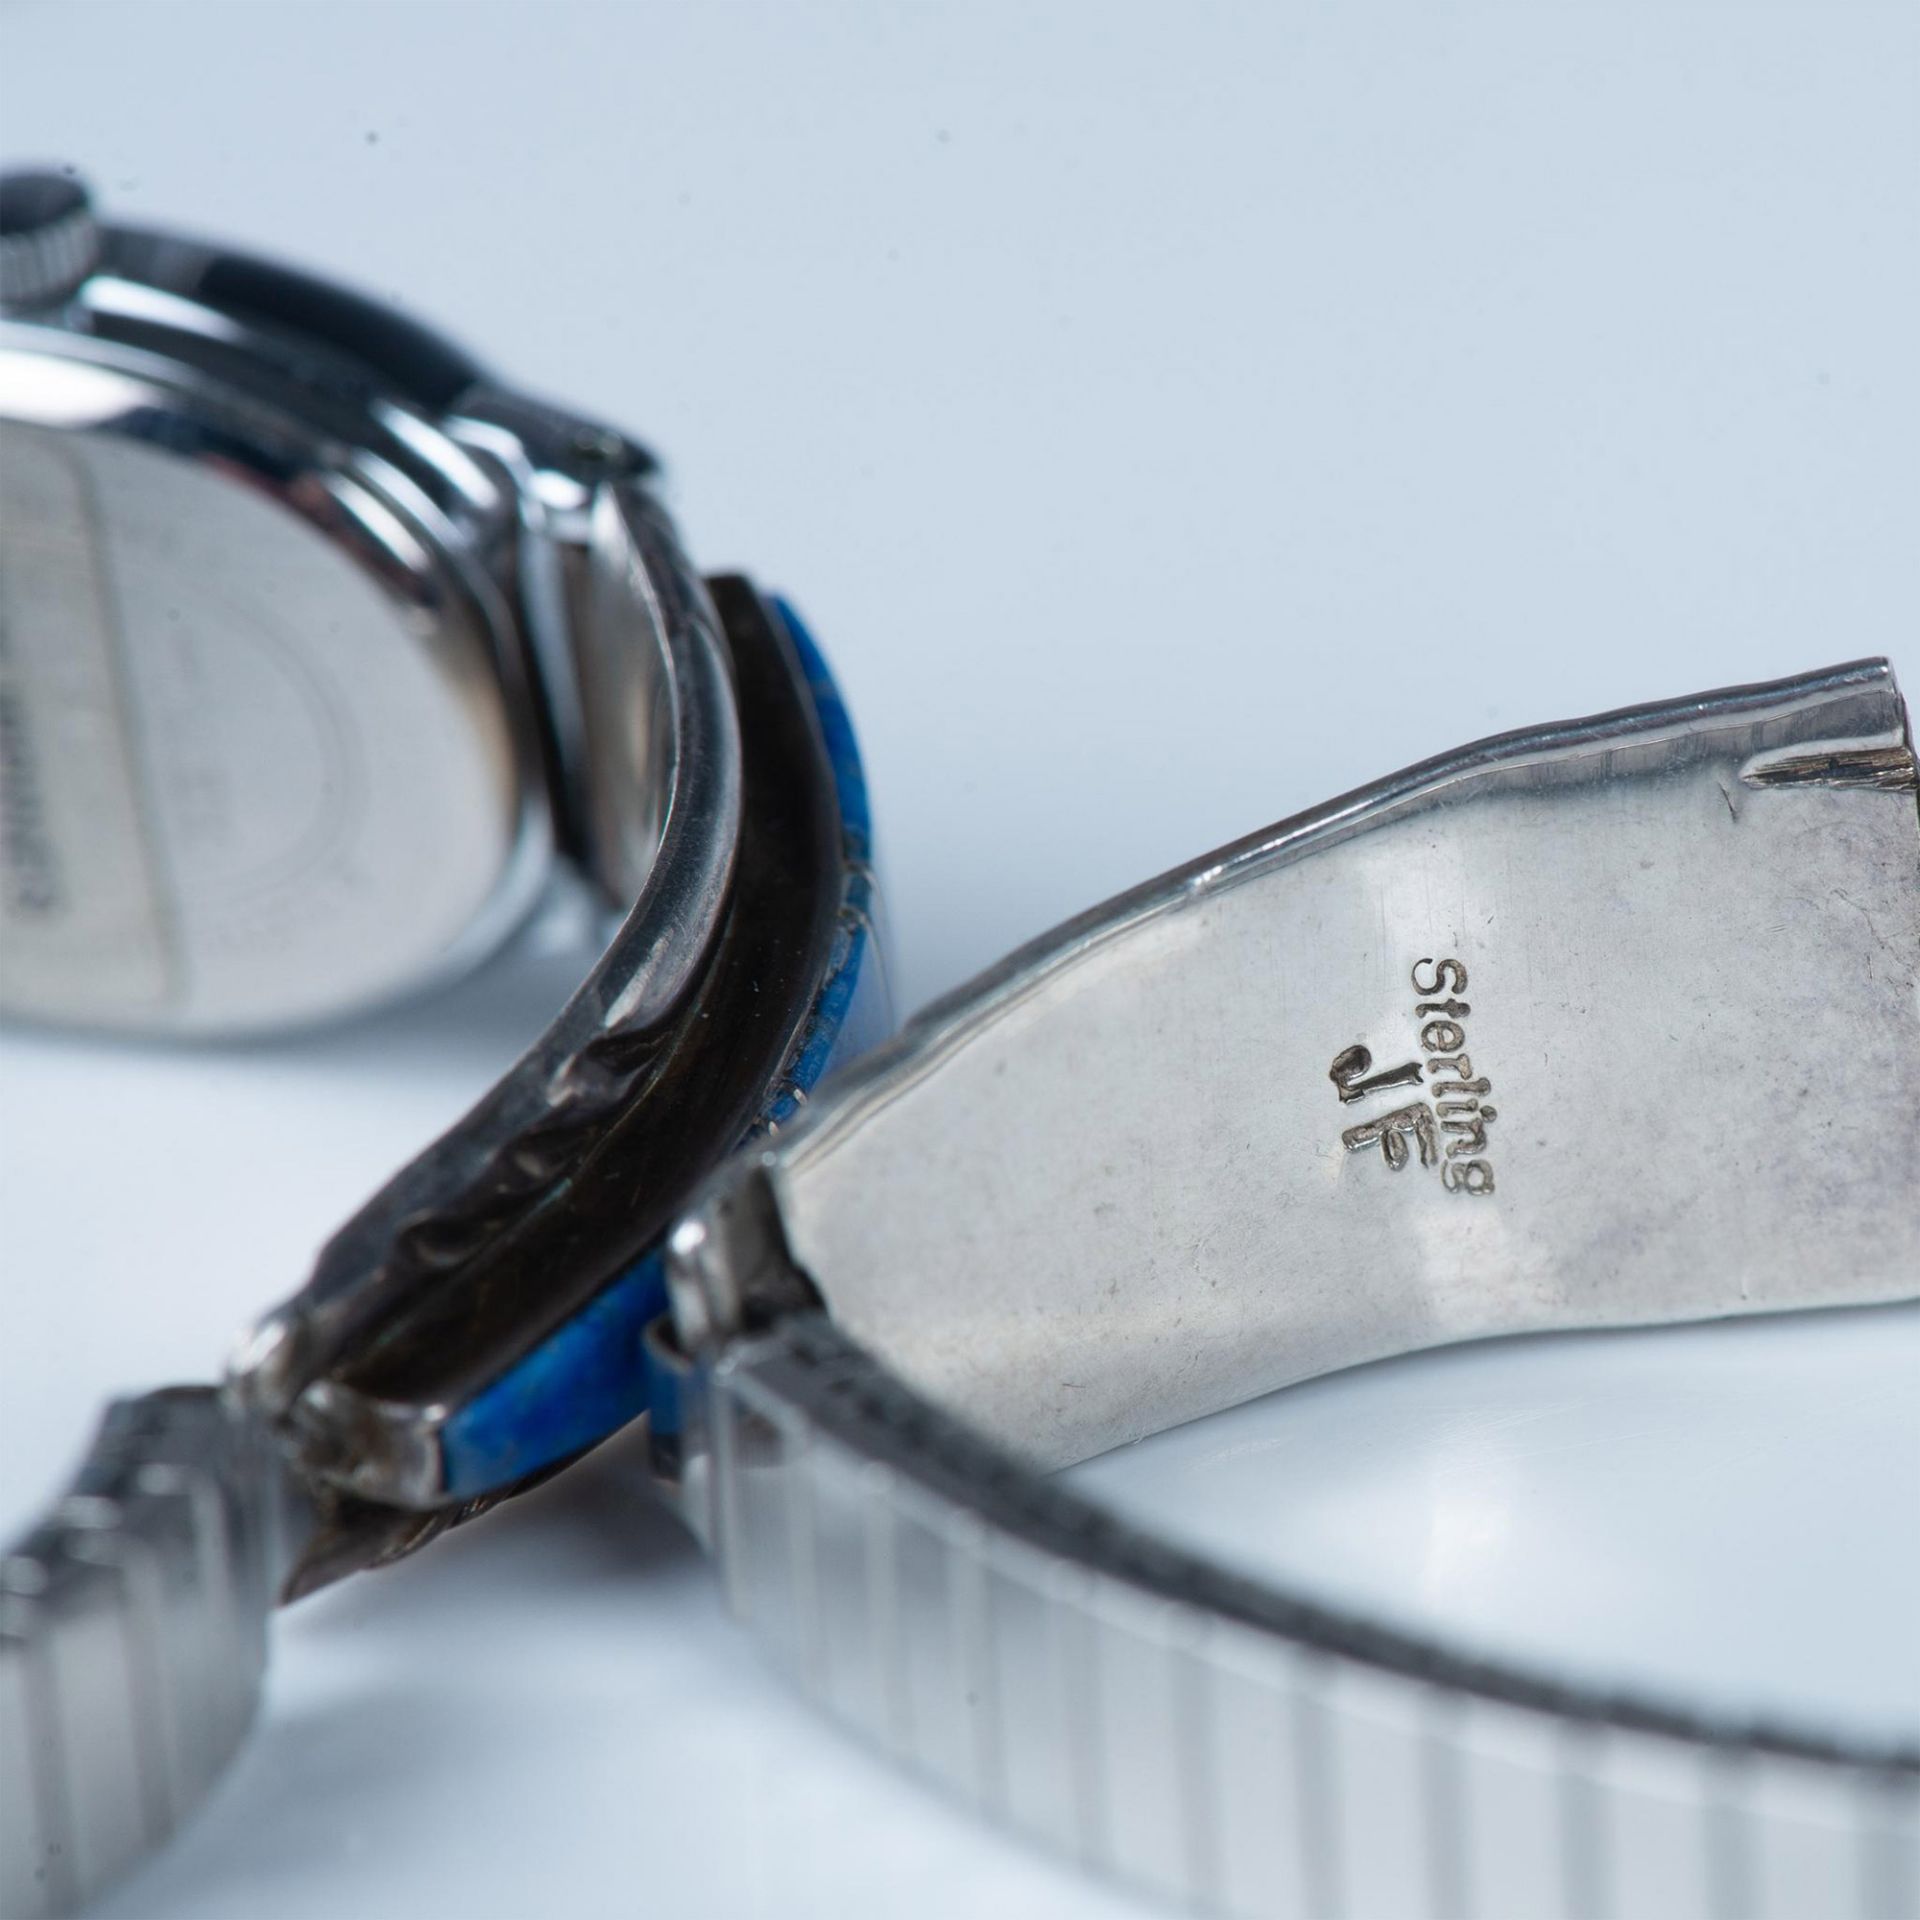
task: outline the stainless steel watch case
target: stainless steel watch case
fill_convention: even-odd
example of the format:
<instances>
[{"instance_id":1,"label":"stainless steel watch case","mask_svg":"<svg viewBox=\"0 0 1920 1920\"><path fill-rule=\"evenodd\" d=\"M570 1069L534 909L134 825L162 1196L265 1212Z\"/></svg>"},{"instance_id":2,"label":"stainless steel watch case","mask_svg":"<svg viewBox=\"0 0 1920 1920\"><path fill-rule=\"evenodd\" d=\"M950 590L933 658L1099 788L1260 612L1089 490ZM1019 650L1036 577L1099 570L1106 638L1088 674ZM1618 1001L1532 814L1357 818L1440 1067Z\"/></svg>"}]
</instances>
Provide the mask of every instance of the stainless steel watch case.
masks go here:
<instances>
[{"instance_id":1,"label":"stainless steel watch case","mask_svg":"<svg viewBox=\"0 0 1920 1920\"><path fill-rule=\"evenodd\" d=\"M101 226L90 273L55 303L11 311L0 327L0 415L8 421L9 667L16 716L12 815L33 810L38 889L60 895L60 913L12 901L5 1011L154 1033L231 1033L333 1016L451 975L493 948L519 924L563 855L622 909L636 896L667 811L672 763L645 731L661 693L663 630L593 618L593 595L621 589L636 557L612 496L638 501L651 460L619 434L496 387L461 352L375 303L297 272L158 232Z\"/></svg>"}]
</instances>

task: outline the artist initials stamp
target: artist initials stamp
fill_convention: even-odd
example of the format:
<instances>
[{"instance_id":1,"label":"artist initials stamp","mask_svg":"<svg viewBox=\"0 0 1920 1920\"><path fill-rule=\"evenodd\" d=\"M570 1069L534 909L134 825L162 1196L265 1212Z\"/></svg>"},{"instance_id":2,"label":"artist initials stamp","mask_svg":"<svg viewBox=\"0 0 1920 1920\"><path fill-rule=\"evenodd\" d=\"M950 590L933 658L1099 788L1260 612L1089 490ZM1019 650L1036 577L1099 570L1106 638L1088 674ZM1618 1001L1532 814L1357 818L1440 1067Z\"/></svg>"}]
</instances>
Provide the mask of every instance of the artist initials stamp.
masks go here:
<instances>
[{"instance_id":1,"label":"artist initials stamp","mask_svg":"<svg viewBox=\"0 0 1920 1920\"><path fill-rule=\"evenodd\" d=\"M1359 1043L1344 1049L1333 1061L1328 1074L1343 1106L1417 1089L1425 1096L1401 1103L1343 1131L1340 1139L1350 1153L1378 1146L1389 1169L1397 1173L1417 1160L1421 1167L1435 1169L1447 1192L1481 1197L1495 1192L1494 1168L1488 1153L1488 1128L1499 1116L1490 1103L1491 1079L1476 1072L1467 1047L1466 1021L1473 1009L1461 996L1468 987L1468 971L1460 959L1424 957L1415 963L1409 977L1416 997L1413 1009L1422 1056L1377 1072L1370 1050Z\"/></svg>"}]
</instances>

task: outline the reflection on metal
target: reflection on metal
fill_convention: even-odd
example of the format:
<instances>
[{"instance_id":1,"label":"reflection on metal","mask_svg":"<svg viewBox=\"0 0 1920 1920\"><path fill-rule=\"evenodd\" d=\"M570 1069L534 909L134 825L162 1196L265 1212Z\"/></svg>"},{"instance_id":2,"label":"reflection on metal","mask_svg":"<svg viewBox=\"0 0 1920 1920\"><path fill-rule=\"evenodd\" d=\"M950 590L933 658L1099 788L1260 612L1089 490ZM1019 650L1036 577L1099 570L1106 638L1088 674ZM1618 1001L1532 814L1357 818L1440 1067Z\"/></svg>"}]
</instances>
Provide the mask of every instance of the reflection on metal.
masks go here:
<instances>
[{"instance_id":1,"label":"reflection on metal","mask_svg":"<svg viewBox=\"0 0 1920 1920\"><path fill-rule=\"evenodd\" d=\"M1900 1298L1920 1285L1920 1190L1913 1159L1920 1100L1920 814L1910 793L1873 783L1744 784L1752 763L1904 750L1905 711L1885 663L1868 663L1494 740L1424 764L1165 876L1041 940L913 1022L759 1160L793 1261L841 1325L927 1396L1042 1465L1057 1465L1321 1371L1449 1339ZM1355 1043L1424 1077L1344 1104L1330 1096L1328 1062Z\"/></svg>"},{"instance_id":2,"label":"reflection on metal","mask_svg":"<svg viewBox=\"0 0 1920 1920\"><path fill-rule=\"evenodd\" d=\"M0 1905L10 1920L73 1911L172 1833L217 1778L252 1721L266 1662L266 1620L307 1519L297 1486L273 1441L208 1388L167 1390L113 1405L66 1496L0 1559Z\"/></svg>"},{"instance_id":3,"label":"reflection on metal","mask_svg":"<svg viewBox=\"0 0 1920 1920\"><path fill-rule=\"evenodd\" d=\"M1904 710L1884 662L1501 737L1427 763L1204 859L1068 924L922 1015L779 1140L735 1165L669 1243L669 1283L684 1366L680 1499L739 1612L806 1690L872 1740L998 1819L1120 1878L1204 1910L1254 1915L1920 1914L1920 1752L1583 1689L1407 1637L1172 1549L1035 1473L1322 1371L1457 1339L1893 1300L1920 1292L1920 835Z\"/></svg>"},{"instance_id":4,"label":"reflection on metal","mask_svg":"<svg viewBox=\"0 0 1920 1920\"><path fill-rule=\"evenodd\" d=\"M1694 1920L1822 1915L1822 1920L1913 1920L1920 1900L1920 1752L1840 1743L1804 1730L1718 1719L1656 1701L1593 1692L1450 1652L1239 1576L1155 1539L1015 1461L930 1405L816 1314L737 1343L705 1378L688 1516L712 1547L730 1607L798 1688L873 1745L991 1819L1104 1875L1195 1910L1257 1920L1348 1914L1358 1920L1456 1920L1465 1915L1581 1920L1598 1913Z\"/></svg>"},{"instance_id":5,"label":"reflection on metal","mask_svg":"<svg viewBox=\"0 0 1920 1920\"><path fill-rule=\"evenodd\" d=\"M328 1243L309 1282L243 1339L225 1387L170 1390L117 1410L74 1490L0 1559L0 1911L70 1911L164 1838L211 1782L253 1710L272 1602L400 1555L562 1465L649 1406L645 1329L664 1307L657 1239L730 1149L789 1120L834 1063L890 1026L858 752L825 663L788 613L741 579L700 580L648 483L652 460L622 434L508 390L389 307L281 267L159 233L89 226L100 255L21 251L15 218L74 198L23 195L12 175L0 187L10 321L0 332L0 804L7 1011L157 1034L239 1033L357 1010L472 964L526 920L562 860L625 923L554 1024L473 1111L399 1174Z\"/></svg>"}]
</instances>

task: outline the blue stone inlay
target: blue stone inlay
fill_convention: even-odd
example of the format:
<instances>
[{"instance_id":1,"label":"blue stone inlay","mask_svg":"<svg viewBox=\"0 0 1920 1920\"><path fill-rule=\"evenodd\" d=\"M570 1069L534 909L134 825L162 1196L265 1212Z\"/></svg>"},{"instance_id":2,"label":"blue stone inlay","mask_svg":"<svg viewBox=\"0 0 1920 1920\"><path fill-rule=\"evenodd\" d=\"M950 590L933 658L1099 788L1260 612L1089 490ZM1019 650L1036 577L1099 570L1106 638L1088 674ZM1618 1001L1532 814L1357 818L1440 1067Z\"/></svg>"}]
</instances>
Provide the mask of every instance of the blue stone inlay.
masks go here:
<instances>
[{"instance_id":1,"label":"blue stone inlay","mask_svg":"<svg viewBox=\"0 0 1920 1920\"><path fill-rule=\"evenodd\" d=\"M463 1499L509 1484L592 1445L647 1410L644 1340L647 1327L668 1307L660 1254L653 1250L589 1300L574 1315L454 1414L442 1432L443 1469L449 1496Z\"/></svg>"},{"instance_id":2,"label":"blue stone inlay","mask_svg":"<svg viewBox=\"0 0 1920 1920\"><path fill-rule=\"evenodd\" d=\"M678 1431L679 1411L671 1377L647 1362L645 1330L667 1307L660 1253L654 1247L450 1418L440 1436L446 1493L457 1500L502 1487L580 1451L650 1409L660 1433ZM838 935L825 978L783 1074L777 1080L748 1137L785 1123L832 1067L887 1038L893 1019L872 868L872 828L864 771L851 721L825 660L788 603L774 600L802 666L829 757L839 810L847 868Z\"/></svg>"},{"instance_id":3,"label":"blue stone inlay","mask_svg":"<svg viewBox=\"0 0 1920 1920\"><path fill-rule=\"evenodd\" d=\"M827 663L803 623L787 600L776 597L773 601L799 657L820 724L835 783L848 860L869 867L872 860L872 834L869 801L864 769L851 720Z\"/></svg>"}]
</instances>

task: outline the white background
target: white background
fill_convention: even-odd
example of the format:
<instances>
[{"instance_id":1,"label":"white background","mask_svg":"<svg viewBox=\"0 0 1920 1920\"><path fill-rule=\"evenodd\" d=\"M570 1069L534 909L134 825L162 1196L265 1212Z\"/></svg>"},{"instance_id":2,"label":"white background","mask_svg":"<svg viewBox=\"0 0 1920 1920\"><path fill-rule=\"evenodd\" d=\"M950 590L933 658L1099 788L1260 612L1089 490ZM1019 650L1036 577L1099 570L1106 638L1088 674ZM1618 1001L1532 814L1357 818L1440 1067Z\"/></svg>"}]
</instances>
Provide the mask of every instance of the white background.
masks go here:
<instances>
[{"instance_id":1,"label":"white background","mask_svg":"<svg viewBox=\"0 0 1920 1920\"><path fill-rule=\"evenodd\" d=\"M871 759L909 1005L1117 887L1397 765L1492 730L1884 652L1920 687L1920 19L1911 4L928 6L16 4L1 10L0 142L11 156L79 160L108 205L328 267L452 325L514 376L636 428L666 450L693 549L795 593L841 667ZM843 1741L772 1682L719 1612L707 1573L615 1447L535 1500L282 1620L266 1717L236 1772L174 1850L104 1910L154 1916L1114 1915L1130 1904L989 1835ZM1896 1732L1920 1721L1916 1313L1897 1312L1461 1351L1326 1381L1091 1469L1104 1491L1357 1605L1565 1667ZM303 1042L229 1052L140 1052L15 1035L6 1044L0 1518L11 1525L62 1472L106 1391L210 1372L236 1323L295 1283L327 1228L480 1089L557 1005L581 958L520 955L440 1000Z\"/></svg>"}]
</instances>

